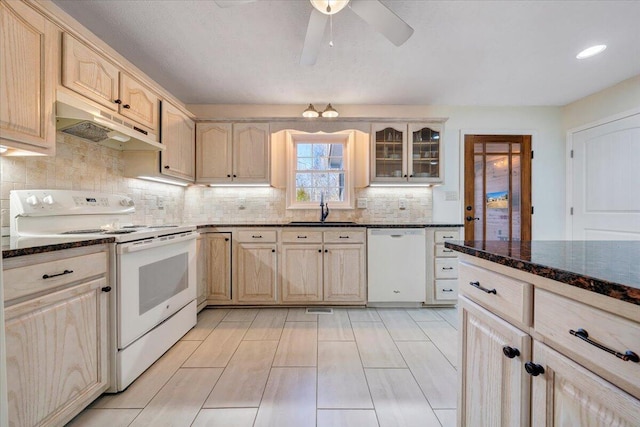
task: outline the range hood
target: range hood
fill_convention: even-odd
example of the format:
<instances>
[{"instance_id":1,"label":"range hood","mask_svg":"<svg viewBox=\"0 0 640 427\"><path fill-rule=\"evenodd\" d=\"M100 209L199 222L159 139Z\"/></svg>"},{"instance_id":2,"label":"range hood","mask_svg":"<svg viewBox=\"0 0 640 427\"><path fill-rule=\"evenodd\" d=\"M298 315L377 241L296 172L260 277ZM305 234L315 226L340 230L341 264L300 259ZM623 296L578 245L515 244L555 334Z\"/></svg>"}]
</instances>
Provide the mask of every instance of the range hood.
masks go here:
<instances>
[{"instance_id":1,"label":"range hood","mask_svg":"<svg viewBox=\"0 0 640 427\"><path fill-rule=\"evenodd\" d=\"M165 148L162 143L156 142L156 135L141 128L137 125L110 111L95 106L85 101L80 97L58 89L56 99L56 127L59 131L93 142L119 150L152 151L161 151Z\"/></svg>"}]
</instances>

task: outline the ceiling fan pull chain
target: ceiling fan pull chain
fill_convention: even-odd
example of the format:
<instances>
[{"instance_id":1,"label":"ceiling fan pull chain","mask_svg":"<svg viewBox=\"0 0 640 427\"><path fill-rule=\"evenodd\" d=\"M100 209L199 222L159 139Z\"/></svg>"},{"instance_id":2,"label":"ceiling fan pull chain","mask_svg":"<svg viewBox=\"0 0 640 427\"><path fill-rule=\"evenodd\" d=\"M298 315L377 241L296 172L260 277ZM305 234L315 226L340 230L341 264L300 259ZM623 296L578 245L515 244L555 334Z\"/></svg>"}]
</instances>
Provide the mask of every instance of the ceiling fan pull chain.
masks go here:
<instances>
[{"instance_id":1,"label":"ceiling fan pull chain","mask_svg":"<svg viewBox=\"0 0 640 427\"><path fill-rule=\"evenodd\" d=\"M332 16L334 15L329 15L330 25L330 39L329 46L332 47L334 46L333 41L333 33ZM329 6L328 7L329 9Z\"/></svg>"}]
</instances>

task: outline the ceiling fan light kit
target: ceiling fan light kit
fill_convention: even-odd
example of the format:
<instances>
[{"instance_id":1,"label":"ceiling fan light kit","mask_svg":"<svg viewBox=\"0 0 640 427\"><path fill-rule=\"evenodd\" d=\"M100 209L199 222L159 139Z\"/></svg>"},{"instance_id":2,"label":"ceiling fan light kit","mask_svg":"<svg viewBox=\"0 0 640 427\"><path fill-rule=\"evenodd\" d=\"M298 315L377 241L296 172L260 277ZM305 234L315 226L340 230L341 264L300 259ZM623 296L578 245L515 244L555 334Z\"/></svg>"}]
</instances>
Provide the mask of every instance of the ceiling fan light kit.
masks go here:
<instances>
[{"instance_id":1,"label":"ceiling fan light kit","mask_svg":"<svg viewBox=\"0 0 640 427\"><path fill-rule=\"evenodd\" d=\"M337 13L345 7L346 7L350 0L310 0L311 4L319 11L327 15L331 15Z\"/></svg>"}]
</instances>

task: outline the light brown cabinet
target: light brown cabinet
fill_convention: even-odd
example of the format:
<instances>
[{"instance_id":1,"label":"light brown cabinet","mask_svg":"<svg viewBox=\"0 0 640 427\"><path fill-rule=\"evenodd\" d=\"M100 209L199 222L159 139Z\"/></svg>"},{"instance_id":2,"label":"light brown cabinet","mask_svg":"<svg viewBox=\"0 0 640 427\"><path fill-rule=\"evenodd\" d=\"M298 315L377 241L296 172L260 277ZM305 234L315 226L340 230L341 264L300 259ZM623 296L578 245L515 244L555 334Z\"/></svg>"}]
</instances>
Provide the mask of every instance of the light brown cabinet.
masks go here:
<instances>
[{"instance_id":1,"label":"light brown cabinet","mask_svg":"<svg viewBox=\"0 0 640 427\"><path fill-rule=\"evenodd\" d=\"M196 276L196 288L197 296L196 300L198 305L198 311L202 310L206 306L207 292L207 265L208 259L204 234L199 234L196 240L196 257L197 261Z\"/></svg>"},{"instance_id":2,"label":"light brown cabinet","mask_svg":"<svg viewBox=\"0 0 640 427\"><path fill-rule=\"evenodd\" d=\"M0 96L0 144L10 148L49 155L55 155L55 126L54 107L59 55L57 39L59 33L55 25L24 2L2 0L0 4L0 82L2 82L2 92Z\"/></svg>"},{"instance_id":3,"label":"light brown cabinet","mask_svg":"<svg viewBox=\"0 0 640 427\"><path fill-rule=\"evenodd\" d=\"M238 292L237 302L275 303L277 300L276 287L277 289L277 245L273 243L258 244L254 243L238 243L236 250L236 288Z\"/></svg>"},{"instance_id":4,"label":"light brown cabinet","mask_svg":"<svg viewBox=\"0 0 640 427\"><path fill-rule=\"evenodd\" d=\"M269 161L270 157L269 142L269 123L198 123L196 135L196 155L197 159L196 178L197 183L204 183L269 184Z\"/></svg>"},{"instance_id":5,"label":"light brown cabinet","mask_svg":"<svg viewBox=\"0 0 640 427\"><path fill-rule=\"evenodd\" d=\"M207 268L206 266L207 286L206 299L209 301L224 302L228 302L232 300L231 285L231 239L232 233L206 233Z\"/></svg>"},{"instance_id":6,"label":"light brown cabinet","mask_svg":"<svg viewBox=\"0 0 640 427\"><path fill-rule=\"evenodd\" d=\"M63 36L62 75L62 85L130 119L154 132L158 131L160 101L159 96L137 80L118 68L114 64L92 49L65 32Z\"/></svg>"},{"instance_id":7,"label":"light brown cabinet","mask_svg":"<svg viewBox=\"0 0 640 427\"><path fill-rule=\"evenodd\" d=\"M189 181L195 180L195 123L179 109L165 100L162 104L162 128L161 135L162 143L166 148L160 154L161 161L160 172L165 175Z\"/></svg>"},{"instance_id":8,"label":"light brown cabinet","mask_svg":"<svg viewBox=\"0 0 640 427\"><path fill-rule=\"evenodd\" d=\"M362 302L366 301L366 281L365 277L366 266L365 262L366 256L364 244L325 244L324 263L324 300L328 302Z\"/></svg>"},{"instance_id":9,"label":"light brown cabinet","mask_svg":"<svg viewBox=\"0 0 640 427\"><path fill-rule=\"evenodd\" d=\"M439 228L435 230L431 229L427 229L427 264L429 267L427 270L427 281L426 304L431 305L452 305L457 303L458 291L458 262L457 253L451 249L445 248L444 243L447 241L452 241L459 240L459 230L456 228Z\"/></svg>"},{"instance_id":10,"label":"light brown cabinet","mask_svg":"<svg viewBox=\"0 0 640 427\"><path fill-rule=\"evenodd\" d=\"M282 302L317 302L323 300L323 267L322 244L285 244L282 245Z\"/></svg>"},{"instance_id":11,"label":"light brown cabinet","mask_svg":"<svg viewBox=\"0 0 640 427\"><path fill-rule=\"evenodd\" d=\"M57 253L39 254L5 260L4 267L13 285L5 296L5 319L7 367L7 381L9 401L9 425L62 426L81 411L109 387L108 327L109 299L111 289L106 280L107 258L104 252L78 256L79 250L71 249ZM54 276L63 265L67 273ZM41 271L47 271L51 278L44 278ZM92 265L83 269L89 261Z\"/></svg>"}]
</instances>

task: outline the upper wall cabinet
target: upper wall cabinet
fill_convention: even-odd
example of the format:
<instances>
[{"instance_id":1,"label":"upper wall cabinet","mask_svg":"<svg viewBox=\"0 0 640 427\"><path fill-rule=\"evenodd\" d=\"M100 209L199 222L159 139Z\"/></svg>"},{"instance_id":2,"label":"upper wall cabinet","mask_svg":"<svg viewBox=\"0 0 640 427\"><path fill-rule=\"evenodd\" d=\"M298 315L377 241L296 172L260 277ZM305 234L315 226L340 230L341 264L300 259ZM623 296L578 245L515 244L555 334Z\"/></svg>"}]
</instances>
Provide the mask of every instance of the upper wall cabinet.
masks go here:
<instances>
[{"instance_id":1,"label":"upper wall cabinet","mask_svg":"<svg viewBox=\"0 0 640 427\"><path fill-rule=\"evenodd\" d=\"M166 101L162 103L162 121L161 136L162 142L166 147L164 151L160 153L161 159L161 172L162 174L191 181L195 179L195 155L194 151L195 141L195 126L194 122L176 107Z\"/></svg>"},{"instance_id":2,"label":"upper wall cabinet","mask_svg":"<svg viewBox=\"0 0 640 427\"><path fill-rule=\"evenodd\" d=\"M442 123L373 123L371 135L371 183L404 184L439 183L443 183L442 152L441 143Z\"/></svg>"},{"instance_id":3,"label":"upper wall cabinet","mask_svg":"<svg viewBox=\"0 0 640 427\"><path fill-rule=\"evenodd\" d=\"M55 155L55 121L53 108L55 99L55 90L58 73L57 62L58 58L57 41L58 31L53 23L49 21L23 2L11 1L0 1L0 80L1 84L0 107L0 144L13 148L42 154Z\"/></svg>"},{"instance_id":4,"label":"upper wall cabinet","mask_svg":"<svg viewBox=\"0 0 640 427\"><path fill-rule=\"evenodd\" d=\"M224 123L198 123L196 134L196 182L214 184L226 183L245 184L269 184L269 123L238 123L234 124Z\"/></svg>"},{"instance_id":5,"label":"upper wall cabinet","mask_svg":"<svg viewBox=\"0 0 640 427\"><path fill-rule=\"evenodd\" d=\"M158 128L159 108L159 97L151 90L118 68L105 58L70 35L65 32L63 39L62 84L66 87L146 127L155 132Z\"/></svg>"}]
</instances>

